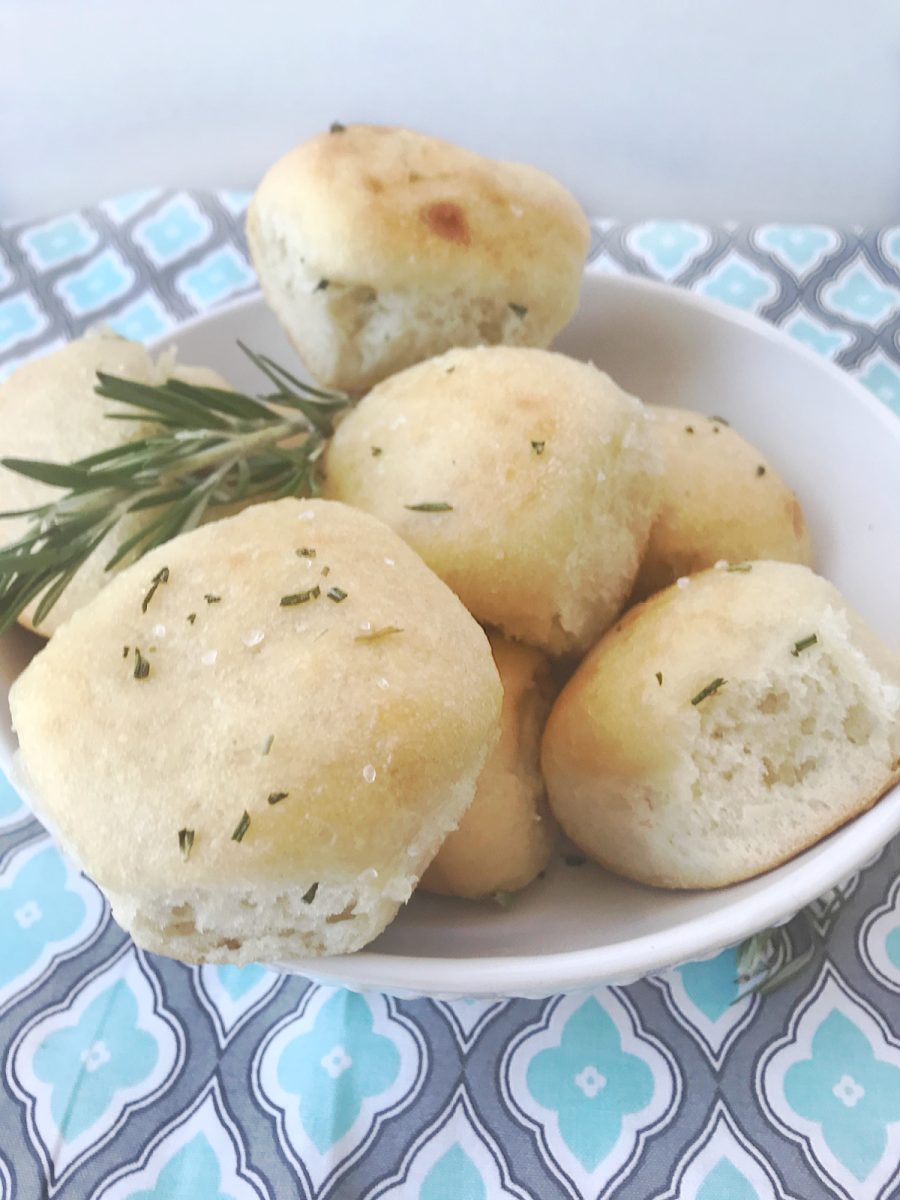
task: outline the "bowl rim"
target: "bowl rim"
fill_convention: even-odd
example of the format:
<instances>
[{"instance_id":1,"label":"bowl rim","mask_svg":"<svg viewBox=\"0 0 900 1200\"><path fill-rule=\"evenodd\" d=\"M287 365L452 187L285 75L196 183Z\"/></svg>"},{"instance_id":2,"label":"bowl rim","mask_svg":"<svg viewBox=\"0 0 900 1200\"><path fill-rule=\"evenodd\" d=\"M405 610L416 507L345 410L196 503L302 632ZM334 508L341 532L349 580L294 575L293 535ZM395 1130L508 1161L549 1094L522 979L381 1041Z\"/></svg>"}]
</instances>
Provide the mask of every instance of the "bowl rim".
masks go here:
<instances>
[{"instance_id":1,"label":"bowl rim","mask_svg":"<svg viewBox=\"0 0 900 1200\"><path fill-rule=\"evenodd\" d=\"M749 311L731 306L720 300L700 294L685 287L640 276L606 272L587 263L583 274L578 307L549 348L555 351L558 338L563 335L584 304L585 295L596 287L652 295L691 308L760 336L798 356L853 393L856 401L883 426L889 437L900 445L900 415L895 414L850 372L763 317ZM146 343L147 349L154 353L177 345L181 336L249 308L262 308L276 321L259 288L255 287L206 311L187 318Z\"/></svg>"},{"instance_id":2,"label":"bowl rim","mask_svg":"<svg viewBox=\"0 0 900 1200\"><path fill-rule=\"evenodd\" d=\"M723 902L713 911L688 918L671 929L586 948L556 952L484 957L445 957L387 953L365 948L351 955L300 959L274 965L275 969L347 988L428 997L482 997L547 996L640 978L680 963L703 957L786 920L875 857L900 829L900 784L886 792L873 806L772 872L774 886L728 900L729 887L718 890ZM606 295L644 293L735 326L803 358L812 367L840 384L848 401L862 407L900 451L900 420L853 376L779 328L752 314L677 286L634 276L612 274L586 269L579 308L596 288ZM265 303L260 292L255 290L180 323L147 344L154 352L177 344L184 335Z\"/></svg>"}]
</instances>

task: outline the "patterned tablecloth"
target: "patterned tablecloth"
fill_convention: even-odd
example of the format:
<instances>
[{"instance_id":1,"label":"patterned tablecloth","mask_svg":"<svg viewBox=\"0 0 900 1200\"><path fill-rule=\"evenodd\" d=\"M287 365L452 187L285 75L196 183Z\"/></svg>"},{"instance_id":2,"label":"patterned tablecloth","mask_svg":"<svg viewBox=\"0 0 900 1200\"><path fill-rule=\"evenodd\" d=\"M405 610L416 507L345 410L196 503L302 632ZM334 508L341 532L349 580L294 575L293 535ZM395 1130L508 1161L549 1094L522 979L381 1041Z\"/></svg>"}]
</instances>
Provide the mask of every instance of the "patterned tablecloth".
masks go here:
<instances>
[{"instance_id":1,"label":"patterned tablecloth","mask_svg":"<svg viewBox=\"0 0 900 1200\"><path fill-rule=\"evenodd\" d=\"M548 1001L402 1002L319 987L259 968L190 968L140 952L118 931L96 889L69 866L0 778L0 1197L117 1200L284 1200L296 1196L454 1200L615 1196L629 1200L815 1200L820 1197L872 1200L900 1196L900 862L900 840L843 887L844 905L823 901L785 928L784 946L813 949L803 970L778 992L736 1001L734 950L636 983ZM104 320L127 337L149 339L254 286L240 230L246 195L152 191L116 199L86 211L0 230L0 373ZM597 223L591 269L649 274L758 313L850 370L900 415L900 227L869 234L817 226L703 227L685 222Z\"/></svg>"}]
</instances>

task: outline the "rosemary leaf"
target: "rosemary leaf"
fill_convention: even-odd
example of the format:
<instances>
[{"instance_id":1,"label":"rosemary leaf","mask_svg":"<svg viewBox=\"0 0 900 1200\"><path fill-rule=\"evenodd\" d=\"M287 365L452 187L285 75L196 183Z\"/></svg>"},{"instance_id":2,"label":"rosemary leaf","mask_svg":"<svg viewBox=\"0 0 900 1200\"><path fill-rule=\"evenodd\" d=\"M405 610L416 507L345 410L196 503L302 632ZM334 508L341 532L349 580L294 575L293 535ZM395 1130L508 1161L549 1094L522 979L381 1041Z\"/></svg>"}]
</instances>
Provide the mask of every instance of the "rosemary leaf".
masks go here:
<instances>
[{"instance_id":1,"label":"rosemary leaf","mask_svg":"<svg viewBox=\"0 0 900 1200\"><path fill-rule=\"evenodd\" d=\"M178 831L178 843L183 861L187 862L190 857L191 852L194 841L195 833L194 829L183 828Z\"/></svg>"},{"instance_id":2,"label":"rosemary leaf","mask_svg":"<svg viewBox=\"0 0 900 1200\"><path fill-rule=\"evenodd\" d=\"M321 593L321 588L317 585L312 588L299 592L282 596L280 602L280 607L290 607L302 604L319 597Z\"/></svg>"},{"instance_id":3,"label":"rosemary leaf","mask_svg":"<svg viewBox=\"0 0 900 1200\"><path fill-rule=\"evenodd\" d=\"M748 938L737 947L736 964L736 982L741 986L735 1002L754 995L764 996L778 989L801 972L822 952L825 935L817 919L816 907L823 899L807 906L790 923L789 937L784 926L764 930ZM827 908L827 916L833 919L845 904L849 896L837 888ZM799 952L795 944L805 931L807 943Z\"/></svg>"},{"instance_id":4,"label":"rosemary leaf","mask_svg":"<svg viewBox=\"0 0 900 1200\"><path fill-rule=\"evenodd\" d=\"M248 812L244 810L241 817L231 835L231 840L238 842L242 841L250 825L251 819Z\"/></svg>"},{"instance_id":5,"label":"rosemary leaf","mask_svg":"<svg viewBox=\"0 0 900 1200\"><path fill-rule=\"evenodd\" d=\"M407 510L419 512L434 513L452 511L453 506L446 502L440 501L438 502L423 502L415 504L408 504L404 506Z\"/></svg>"},{"instance_id":6,"label":"rosemary leaf","mask_svg":"<svg viewBox=\"0 0 900 1200\"><path fill-rule=\"evenodd\" d=\"M168 567L165 566L152 578L150 588L142 601L141 608L142 613L146 613L148 607L156 591L160 584L168 582L170 574Z\"/></svg>"},{"instance_id":7,"label":"rosemary leaf","mask_svg":"<svg viewBox=\"0 0 900 1200\"><path fill-rule=\"evenodd\" d=\"M793 657L799 657L800 653L818 643L818 638L816 633L812 633L806 637L794 643L791 653Z\"/></svg>"},{"instance_id":8,"label":"rosemary leaf","mask_svg":"<svg viewBox=\"0 0 900 1200\"><path fill-rule=\"evenodd\" d=\"M817 947L813 944L801 954L785 963L783 967L767 973L743 992L741 996L748 996L757 995L762 996L770 994L781 987L806 967L815 954Z\"/></svg>"},{"instance_id":9,"label":"rosemary leaf","mask_svg":"<svg viewBox=\"0 0 900 1200\"><path fill-rule=\"evenodd\" d=\"M78 489L87 489L91 480L90 471L75 465L66 465L11 457L2 459L2 466L16 473L36 481L55 487Z\"/></svg>"},{"instance_id":10,"label":"rosemary leaf","mask_svg":"<svg viewBox=\"0 0 900 1200\"><path fill-rule=\"evenodd\" d=\"M715 694L727 681L721 677L717 677L708 684L691 699L691 704L695 707L709 697Z\"/></svg>"}]
</instances>

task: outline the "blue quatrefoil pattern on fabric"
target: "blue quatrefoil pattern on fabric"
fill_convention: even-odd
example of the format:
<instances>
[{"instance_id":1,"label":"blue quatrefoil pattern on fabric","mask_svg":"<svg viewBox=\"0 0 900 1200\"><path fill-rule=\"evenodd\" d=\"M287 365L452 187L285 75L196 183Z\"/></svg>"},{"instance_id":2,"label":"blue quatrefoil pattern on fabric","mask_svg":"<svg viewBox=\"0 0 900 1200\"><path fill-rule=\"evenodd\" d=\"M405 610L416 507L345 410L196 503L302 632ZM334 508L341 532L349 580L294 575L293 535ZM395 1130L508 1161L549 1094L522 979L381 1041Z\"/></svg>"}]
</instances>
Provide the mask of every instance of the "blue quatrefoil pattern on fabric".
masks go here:
<instances>
[{"instance_id":1,"label":"blue quatrefoil pattern on fabric","mask_svg":"<svg viewBox=\"0 0 900 1200\"><path fill-rule=\"evenodd\" d=\"M49 318L32 296L25 292L0 299L0 352L4 351L8 353L23 343L36 339L49 328Z\"/></svg>"},{"instance_id":2,"label":"blue quatrefoil pattern on fabric","mask_svg":"<svg viewBox=\"0 0 900 1200\"><path fill-rule=\"evenodd\" d=\"M249 965L242 968L228 965L204 965L195 969L193 981L198 997L213 1019L219 1044L223 1047L251 1016L265 1005L283 982L283 977L258 965Z\"/></svg>"},{"instance_id":3,"label":"blue quatrefoil pattern on fabric","mask_svg":"<svg viewBox=\"0 0 900 1200\"><path fill-rule=\"evenodd\" d=\"M724 1104L720 1100L715 1104L710 1118L688 1155L679 1165L671 1186L652 1200L802 1200L784 1192L777 1177L766 1160L740 1131Z\"/></svg>"},{"instance_id":4,"label":"blue quatrefoil pattern on fabric","mask_svg":"<svg viewBox=\"0 0 900 1200\"><path fill-rule=\"evenodd\" d=\"M141 190L130 193L104 201L99 205L99 209L111 220L117 225L123 226L148 206L160 196L162 189L154 188Z\"/></svg>"},{"instance_id":5,"label":"blue quatrefoil pattern on fabric","mask_svg":"<svg viewBox=\"0 0 900 1200\"><path fill-rule=\"evenodd\" d=\"M182 195L173 198L150 216L138 222L134 227L133 236L135 242L144 252L156 267L163 267L183 257L192 250L208 241L213 229L212 222L190 197Z\"/></svg>"},{"instance_id":6,"label":"blue quatrefoil pattern on fabric","mask_svg":"<svg viewBox=\"0 0 900 1200\"><path fill-rule=\"evenodd\" d=\"M896 1181L900 1140L900 1043L866 1002L852 991L830 967L824 967L819 982L793 1016L790 1035L770 1050L760 1064L760 1088L772 1119L799 1144L825 1183L850 1200L877 1200L886 1195L885 1188Z\"/></svg>"},{"instance_id":7,"label":"blue quatrefoil pattern on fabric","mask_svg":"<svg viewBox=\"0 0 900 1200\"><path fill-rule=\"evenodd\" d=\"M0 1011L32 988L59 959L87 946L97 933L106 917L105 907L98 890L67 862L50 839L42 837L15 850L4 859L0 890Z\"/></svg>"},{"instance_id":8,"label":"blue quatrefoil pattern on fabric","mask_svg":"<svg viewBox=\"0 0 900 1200\"><path fill-rule=\"evenodd\" d=\"M486 1000L464 999L449 1003L436 1001L436 1008L445 1018L463 1054L470 1052L489 1023L505 1009L509 1002L502 1000Z\"/></svg>"},{"instance_id":9,"label":"blue quatrefoil pattern on fabric","mask_svg":"<svg viewBox=\"0 0 900 1200\"><path fill-rule=\"evenodd\" d=\"M65 340L58 335L77 336L96 323L107 323L123 336L149 342L171 331L180 321L254 289L257 281L248 261L242 225L250 193L228 191L203 196L151 188L103 202L87 213L72 213L22 228L8 236L0 229L0 381L20 362Z\"/></svg>"},{"instance_id":10,"label":"blue quatrefoil pattern on fabric","mask_svg":"<svg viewBox=\"0 0 900 1200\"><path fill-rule=\"evenodd\" d=\"M802 971L772 996L742 995L733 946L629 985L543 1001L501 999L413 1001L360 996L279 974L263 965L190 967L137 951L116 927L98 891L59 853L0 774L0 1200L294 1200L584 1200L896 1200L900 1193L900 1045L900 844L896 841L843 888L840 910L826 897L809 916L825 944ZM0 229L0 380L19 364L103 322L130 339L151 340L255 289L242 227L249 194L148 188L79 212ZM641 274L772 321L809 349L850 370L880 403L900 417L900 225L869 234L817 225L708 226L685 220L621 221L594 221L590 271ZM800 918L785 930L787 947L810 933Z\"/></svg>"},{"instance_id":11,"label":"blue quatrefoil pattern on fabric","mask_svg":"<svg viewBox=\"0 0 900 1200\"><path fill-rule=\"evenodd\" d=\"M112 317L106 322L115 332L130 340L148 342L163 336L175 326L175 321L153 294L145 294Z\"/></svg>"},{"instance_id":12,"label":"blue quatrefoil pattern on fabric","mask_svg":"<svg viewBox=\"0 0 900 1200\"><path fill-rule=\"evenodd\" d=\"M507 1156L494 1137L481 1121L466 1090L460 1087L436 1120L426 1127L406 1155L399 1171L372 1193L370 1200L510 1200L530 1200L531 1194L512 1179Z\"/></svg>"},{"instance_id":13,"label":"blue quatrefoil pattern on fabric","mask_svg":"<svg viewBox=\"0 0 900 1200\"><path fill-rule=\"evenodd\" d=\"M541 1021L514 1040L509 1050L504 1073L508 1102L533 1131L548 1166L580 1195L592 1194L609 1181L627 1176L648 1137L672 1117L680 1094L681 1076L669 1052L641 1027L631 1004L610 989L587 996L570 996L549 1004Z\"/></svg>"},{"instance_id":14,"label":"blue quatrefoil pattern on fabric","mask_svg":"<svg viewBox=\"0 0 900 1200\"><path fill-rule=\"evenodd\" d=\"M711 247L712 241L709 231L700 226L686 222L665 222L655 221L645 223L631 229L626 238L626 246L655 274L667 281L673 281L681 275L704 253Z\"/></svg>"},{"instance_id":15,"label":"blue quatrefoil pattern on fabric","mask_svg":"<svg viewBox=\"0 0 900 1200\"><path fill-rule=\"evenodd\" d=\"M754 231L753 242L757 247L772 254L779 264L799 279L805 279L841 246L841 239L835 230L826 227L811 225L800 226L780 225L765 225Z\"/></svg>"},{"instance_id":16,"label":"blue quatrefoil pattern on fabric","mask_svg":"<svg viewBox=\"0 0 900 1200\"><path fill-rule=\"evenodd\" d=\"M799 341L818 353L829 358L834 358L853 343L853 335L843 329L830 327L810 316L799 313L786 320L782 327Z\"/></svg>"},{"instance_id":17,"label":"blue quatrefoil pattern on fabric","mask_svg":"<svg viewBox=\"0 0 900 1200\"><path fill-rule=\"evenodd\" d=\"M182 293L192 306L202 310L221 302L238 292L246 290L255 284L255 276L241 255L231 248L225 248L214 252L194 267L180 275L178 285Z\"/></svg>"},{"instance_id":18,"label":"blue quatrefoil pattern on fabric","mask_svg":"<svg viewBox=\"0 0 900 1200\"><path fill-rule=\"evenodd\" d=\"M97 313L130 291L135 279L135 271L115 250L106 250L88 262L84 267L61 278L55 285L58 296L75 316Z\"/></svg>"},{"instance_id":19,"label":"blue quatrefoil pattern on fabric","mask_svg":"<svg viewBox=\"0 0 900 1200\"><path fill-rule=\"evenodd\" d=\"M20 244L35 268L41 271L61 265L83 257L96 248L101 236L78 214L71 215L28 229L21 237Z\"/></svg>"},{"instance_id":20,"label":"blue quatrefoil pattern on fabric","mask_svg":"<svg viewBox=\"0 0 900 1200\"><path fill-rule=\"evenodd\" d=\"M821 288L821 298L823 305L839 316L851 321L877 329L900 312L900 288L886 283L878 276L864 258L860 257L849 264L832 279L828 280Z\"/></svg>"},{"instance_id":21,"label":"blue quatrefoil pattern on fabric","mask_svg":"<svg viewBox=\"0 0 900 1200\"><path fill-rule=\"evenodd\" d=\"M184 1042L181 1028L162 1003L157 982L134 949L126 947L62 1002L27 1025L9 1054L10 1082L26 1106L28 1122L36 1146L45 1162L48 1176L55 1184L84 1156L96 1152L124 1123L132 1110L152 1102L170 1086L183 1066Z\"/></svg>"},{"instance_id":22,"label":"blue quatrefoil pattern on fabric","mask_svg":"<svg viewBox=\"0 0 900 1200\"><path fill-rule=\"evenodd\" d=\"M900 417L900 368L894 360L890 359L880 351L875 351L864 363L859 378L867 387L896 414Z\"/></svg>"},{"instance_id":23,"label":"blue quatrefoil pattern on fabric","mask_svg":"<svg viewBox=\"0 0 900 1200\"><path fill-rule=\"evenodd\" d=\"M246 1164L246 1155L238 1126L226 1108L218 1081L214 1079L194 1104L165 1128L137 1163L128 1166L110 1181L96 1200L267 1200L268 1194L262 1181Z\"/></svg>"},{"instance_id":24,"label":"blue quatrefoil pattern on fabric","mask_svg":"<svg viewBox=\"0 0 900 1200\"><path fill-rule=\"evenodd\" d=\"M750 312L758 313L777 296L779 288L771 274L742 256L735 254L715 268L697 289L704 296Z\"/></svg>"},{"instance_id":25,"label":"blue quatrefoil pattern on fabric","mask_svg":"<svg viewBox=\"0 0 900 1200\"><path fill-rule=\"evenodd\" d=\"M860 931L859 946L862 955L872 973L878 977L884 985L900 994L900 876L898 876L892 886L886 901L870 914Z\"/></svg>"},{"instance_id":26,"label":"blue quatrefoil pattern on fabric","mask_svg":"<svg viewBox=\"0 0 900 1200\"><path fill-rule=\"evenodd\" d=\"M325 1179L340 1173L361 1153L388 1115L411 1103L420 1085L425 1066L425 1049L414 1025L400 1015L394 1002L381 996L365 996L324 987L308 991L298 1012L285 1018L263 1045L256 1061L255 1082L262 1103L277 1117L280 1144L315 1191L321 1188Z\"/></svg>"},{"instance_id":27,"label":"blue quatrefoil pattern on fabric","mask_svg":"<svg viewBox=\"0 0 900 1200\"><path fill-rule=\"evenodd\" d=\"M704 959L666 971L652 981L663 993L668 1009L674 1018L696 1042L717 1069L721 1067L728 1051L737 1037L753 1018L759 1003L756 997L740 995L736 950L731 948Z\"/></svg>"}]
</instances>

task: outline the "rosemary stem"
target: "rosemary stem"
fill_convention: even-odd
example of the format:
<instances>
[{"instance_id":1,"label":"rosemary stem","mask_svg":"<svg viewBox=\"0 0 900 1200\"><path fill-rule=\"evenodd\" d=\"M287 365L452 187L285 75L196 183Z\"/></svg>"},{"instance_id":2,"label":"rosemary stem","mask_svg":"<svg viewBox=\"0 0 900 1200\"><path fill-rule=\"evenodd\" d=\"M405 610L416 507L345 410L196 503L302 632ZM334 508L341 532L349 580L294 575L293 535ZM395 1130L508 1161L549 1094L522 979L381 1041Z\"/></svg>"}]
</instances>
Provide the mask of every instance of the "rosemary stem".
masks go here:
<instances>
[{"instance_id":1,"label":"rosemary stem","mask_svg":"<svg viewBox=\"0 0 900 1200\"><path fill-rule=\"evenodd\" d=\"M227 460L245 459L257 451L271 445L276 445L290 437L309 432L308 422L302 417L295 418L285 417L276 424L267 424L261 428L237 435L221 433L222 442L190 456L190 473L201 471ZM167 471L160 471L156 477L160 483L183 477L185 470L184 464L176 464Z\"/></svg>"}]
</instances>

